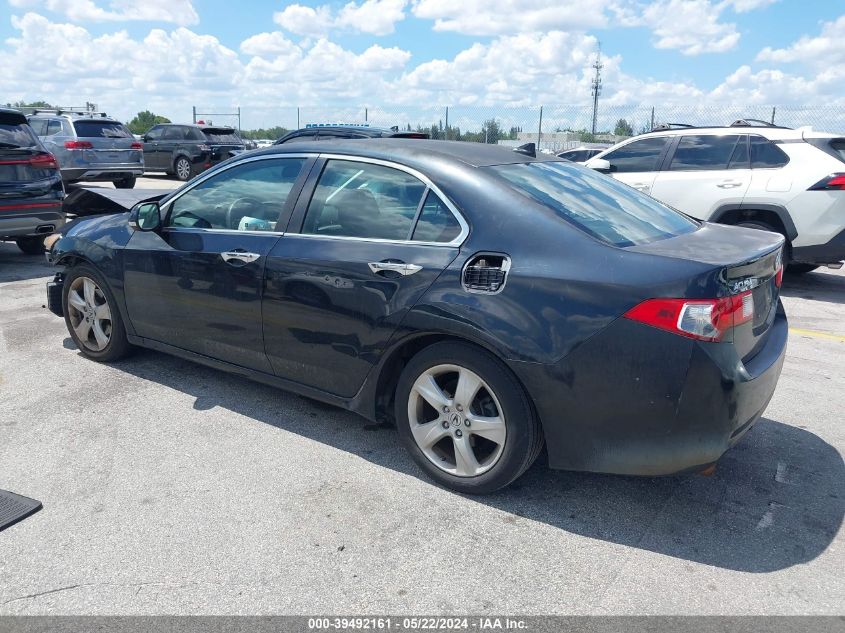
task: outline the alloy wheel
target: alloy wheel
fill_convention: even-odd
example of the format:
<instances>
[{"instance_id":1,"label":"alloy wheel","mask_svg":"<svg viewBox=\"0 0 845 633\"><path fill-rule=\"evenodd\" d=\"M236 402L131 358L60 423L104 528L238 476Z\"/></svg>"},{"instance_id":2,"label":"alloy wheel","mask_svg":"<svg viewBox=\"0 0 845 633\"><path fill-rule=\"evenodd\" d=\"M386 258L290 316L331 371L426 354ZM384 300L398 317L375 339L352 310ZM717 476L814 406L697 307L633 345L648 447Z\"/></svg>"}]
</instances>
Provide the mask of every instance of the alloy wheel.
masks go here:
<instances>
[{"instance_id":1,"label":"alloy wheel","mask_svg":"<svg viewBox=\"0 0 845 633\"><path fill-rule=\"evenodd\" d=\"M112 333L112 316L108 302L103 292L96 282L88 277L80 276L73 280L69 289L67 301L70 323L79 341L90 351L99 352L105 349L110 341Z\"/></svg>"},{"instance_id":2,"label":"alloy wheel","mask_svg":"<svg viewBox=\"0 0 845 633\"><path fill-rule=\"evenodd\" d=\"M507 434L505 418L495 393L481 377L467 368L444 363L428 369L417 378L411 390L408 403L408 418L413 438L425 457L443 471L461 477L475 477L491 469L501 457Z\"/></svg>"},{"instance_id":3,"label":"alloy wheel","mask_svg":"<svg viewBox=\"0 0 845 633\"><path fill-rule=\"evenodd\" d=\"M182 180L187 180L190 175L190 164L185 158L177 160L176 168L177 176Z\"/></svg>"}]
</instances>

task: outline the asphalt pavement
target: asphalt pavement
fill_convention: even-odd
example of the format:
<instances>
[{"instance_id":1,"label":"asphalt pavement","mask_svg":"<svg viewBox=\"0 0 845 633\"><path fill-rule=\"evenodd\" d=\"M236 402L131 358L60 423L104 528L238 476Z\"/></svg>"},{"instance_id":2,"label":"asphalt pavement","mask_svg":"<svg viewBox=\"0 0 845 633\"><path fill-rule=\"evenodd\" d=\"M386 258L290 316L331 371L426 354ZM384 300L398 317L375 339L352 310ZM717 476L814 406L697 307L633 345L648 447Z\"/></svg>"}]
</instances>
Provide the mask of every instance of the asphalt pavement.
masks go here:
<instances>
[{"instance_id":1,"label":"asphalt pavement","mask_svg":"<svg viewBox=\"0 0 845 633\"><path fill-rule=\"evenodd\" d=\"M155 352L144 351L111 366L85 360L74 347L62 321L45 310L45 283L54 272L41 257L24 256L13 244L0 244L0 488L42 500L44 510L0 533L0 614L489 614L841 614L845 598L845 542L841 530L845 508L844 417L845 405L845 273L826 270L786 280L783 296L792 329L782 378L764 418L719 464L714 476L635 478L548 471L541 461L511 488L486 497L467 497L439 488L426 479L401 448L395 430L291 394ZM154 177L138 184L156 189L175 180Z\"/></svg>"}]
</instances>

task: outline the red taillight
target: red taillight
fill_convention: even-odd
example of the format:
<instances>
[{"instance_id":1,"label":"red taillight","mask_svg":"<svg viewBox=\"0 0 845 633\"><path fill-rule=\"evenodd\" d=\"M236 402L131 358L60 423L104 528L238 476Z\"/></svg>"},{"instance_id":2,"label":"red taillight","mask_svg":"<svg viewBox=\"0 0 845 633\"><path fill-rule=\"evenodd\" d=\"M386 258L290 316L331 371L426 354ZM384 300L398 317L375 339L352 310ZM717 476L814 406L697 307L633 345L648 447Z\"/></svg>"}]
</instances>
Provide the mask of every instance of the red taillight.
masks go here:
<instances>
[{"instance_id":1,"label":"red taillight","mask_svg":"<svg viewBox=\"0 0 845 633\"><path fill-rule=\"evenodd\" d=\"M130 147L133 150L143 150L143 144L140 142L133 142Z\"/></svg>"},{"instance_id":2,"label":"red taillight","mask_svg":"<svg viewBox=\"0 0 845 633\"><path fill-rule=\"evenodd\" d=\"M44 154L40 154L30 159L29 163L33 167L39 169L58 169L58 165L54 156L49 153Z\"/></svg>"},{"instance_id":3,"label":"red taillight","mask_svg":"<svg viewBox=\"0 0 845 633\"><path fill-rule=\"evenodd\" d=\"M832 174L824 178L808 189L810 190L845 190L845 173L839 173L837 174Z\"/></svg>"},{"instance_id":4,"label":"red taillight","mask_svg":"<svg viewBox=\"0 0 845 633\"><path fill-rule=\"evenodd\" d=\"M71 150L92 149L93 147L92 143L85 141L65 141L64 146L67 149Z\"/></svg>"},{"instance_id":5,"label":"red taillight","mask_svg":"<svg viewBox=\"0 0 845 633\"><path fill-rule=\"evenodd\" d=\"M666 298L646 300L625 313L624 317L667 331L690 338L707 341L720 341L728 330L753 319L754 305L752 291L748 291L741 294L712 300L697 300Z\"/></svg>"},{"instance_id":6,"label":"red taillight","mask_svg":"<svg viewBox=\"0 0 845 633\"><path fill-rule=\"evenodd\" d=\"M775 278L775 283L776 287L780 288L782 285L783 278L784 272L784 267L782 264L777 271Z\"/></svg>"},{"instance_id":7,"label":"red taillight","mask_svg":"<svg viewBox=\"0 0 845 633\"><path fill-rule=\"evenodd\" d=\"M17 159L0 161L0 165L29 165L37 169L59 169L55 157L49 153L42 153L26 159Z\"/></svg>"}]
</instances>

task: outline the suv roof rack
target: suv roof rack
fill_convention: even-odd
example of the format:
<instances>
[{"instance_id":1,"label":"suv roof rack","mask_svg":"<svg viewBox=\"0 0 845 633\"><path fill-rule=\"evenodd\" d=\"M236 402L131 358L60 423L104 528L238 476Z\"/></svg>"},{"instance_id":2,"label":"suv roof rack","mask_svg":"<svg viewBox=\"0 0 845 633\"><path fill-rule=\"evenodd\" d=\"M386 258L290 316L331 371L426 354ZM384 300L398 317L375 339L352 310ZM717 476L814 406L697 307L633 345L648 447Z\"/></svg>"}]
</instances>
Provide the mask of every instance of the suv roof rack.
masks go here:
<instances>
[{"instance_id":1,"label":"suv roof rack","mask_svg":"<svg viewBox=\"0 0 845 633\"><path fill-rule=\"evenodd\" d=\"M779 126L764 120L749 118L745 118L743 119L739 119L731 123L728 127L762 127L782 129L792 129L783 126Z\"/></svg>"},{"instance_id":2,"label":"suv roof rack","mask_svg":"<svg viewBox=\"0 0 845 633\"><path fill-rule=\"evenodd\" d=\"M692 129L696 127L696 126L690 124L680 123L665 123L656 125L652 129L652 131L661 131L675 129Z\"/></svg>"},{"instance_id":3,"label":"suv roof rack","mask_svg":"<svg viewBox=\"0 0 845 633\"><path fill-rule=\"evenodd\" d=\"M26 114L31 115L45 114L62 115L69 115L73 116L97 118L97 117L108 118L108 115L104 112L97 111L95 104L90 104L93 108L88 106L84 107L65 107L61 106L53 107L21 107L20 110Z\"/></svg>"}]
</instances>

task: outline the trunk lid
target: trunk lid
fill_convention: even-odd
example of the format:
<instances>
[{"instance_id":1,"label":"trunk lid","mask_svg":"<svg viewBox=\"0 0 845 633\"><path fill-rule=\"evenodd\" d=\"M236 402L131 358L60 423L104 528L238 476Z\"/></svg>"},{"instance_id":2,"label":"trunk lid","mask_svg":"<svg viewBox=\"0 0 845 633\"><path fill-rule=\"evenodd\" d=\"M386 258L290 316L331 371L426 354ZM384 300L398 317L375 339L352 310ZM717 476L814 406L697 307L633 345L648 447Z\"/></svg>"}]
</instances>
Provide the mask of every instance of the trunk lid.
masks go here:
<instances>
[{"instance_id":1,"label":"trunk lid","mask_svg":"<svg viewBox=\"0 0 845 633\"><path fill-rule=\"evenodd\" d=\"M749 361L765 343L776 314L779 300L780 276L784 238L776 233L747 228L704 223L699 230L667 239L625 249L660 256L694 261L714 267L718 273L722 296L751 293L753 304L753 318L747 322L733 328L731 339L743 361ZM689 296L693 299L705 297Z\"/></svg>"},{"instance_id":2,"label":"trunk lid","mask_svg":"<svg viewBox=\"0 0 845 633\"><path fill-rule=\"evenodd\" d=\"M85 161L92 166L97 166L105 168L116 164L141 163L142 150L137 147L133 149L132 145L137 142L129 130L121 123L109 120L87 119L80 119L73 122L74 127L78 140L90 143L92 147L81 150Z\"/></svg>"}]
</instances>

